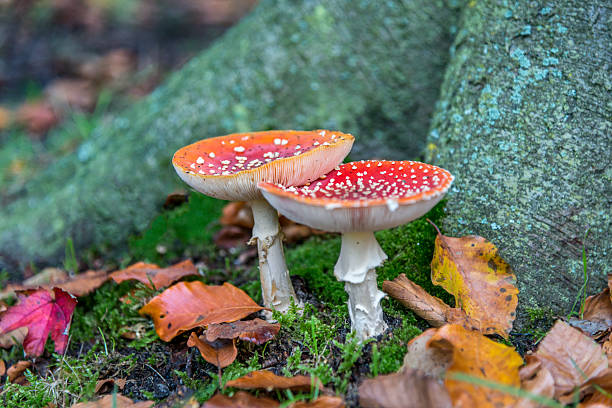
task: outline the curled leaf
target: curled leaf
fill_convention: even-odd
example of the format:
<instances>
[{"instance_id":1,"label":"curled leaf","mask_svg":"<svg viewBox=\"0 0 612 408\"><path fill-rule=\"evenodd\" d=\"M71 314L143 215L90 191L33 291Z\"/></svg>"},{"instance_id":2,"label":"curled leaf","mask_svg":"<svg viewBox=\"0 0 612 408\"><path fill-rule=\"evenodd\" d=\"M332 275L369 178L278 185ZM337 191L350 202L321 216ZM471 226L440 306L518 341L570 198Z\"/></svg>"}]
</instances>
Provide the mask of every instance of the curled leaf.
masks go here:
<instances>
[{"instance_id":1,"label":"curled leaf","mask_svg":"<svg viewBox=\"0 0 612 408\"><path fill-rule=\"evenodd\" d=\"M237 350L234 339L228 340L222 339L211 342L207 341L204 336L198 337L195 333L191 333L187 343L187 347L197 347L204 359L208 362L220 368L224 368L230 365L237 358Z\"/></svg>"},{"instance_id":2,"label":"curled leaf","mask_svg":"<svg viewBox=\"0 0 612 408\"><path fill-rule=\"evenodd\" d=\"M571 327L565 322L558 320L546 336L540 343L534 355L551 374L555 383L555 398L567 403L573 401L573 394L575 389L606 372L608 368L608 358L603 352L600 346L587 336L578 330Z\"/></svg>"},{"instance_id":3,"label":"curled leaf","mask_svg":"<svg viewBox=\"0 0 612 408\"><path fill-rule=\"evenodd\" d=\"M243 291L226 282L221 286L210 286L198 281L192 282L180 282L167 289L140 309L140 313L151 316L157 333L162 340L169 341L181 332L197 327L203 327L211 324L236 321L265 308L258 305Z\"/></svg>"}]
</instances>

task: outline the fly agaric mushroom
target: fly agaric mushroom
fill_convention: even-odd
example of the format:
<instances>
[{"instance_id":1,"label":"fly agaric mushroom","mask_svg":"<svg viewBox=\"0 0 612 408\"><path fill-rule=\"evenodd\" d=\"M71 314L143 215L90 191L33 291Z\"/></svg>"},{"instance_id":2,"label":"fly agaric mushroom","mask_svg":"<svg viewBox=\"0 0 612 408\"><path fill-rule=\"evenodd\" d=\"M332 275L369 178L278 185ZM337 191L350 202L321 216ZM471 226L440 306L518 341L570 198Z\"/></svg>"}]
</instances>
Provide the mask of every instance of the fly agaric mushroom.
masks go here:
<instances>
[{"instance_id":1,"label":"fly agaric mushroom","mask_svg":"<svg viewBox=\"0 0 612 408\"><path fill-rule=\"evenodd\" d=\"M261 284L265 306L284 312L290 307L292 297L298 304L284 259L277 212L263 198L257 187L258 183L264 181L290 186L305 184L330 171L343 160L351 149L354 139L352 135L324 130L308 131L277 130L270 131L233 134L201 140L178 150L173 157L173 166L182 180L201 193L220 199L235 201L248 201L253 211L254 222L252 243L257 241Z\"/></svg>"},{"instance_id":2,"label":"fly agaric mushroom","mask_svg":"<svg viewBox=\"0 0 612 408\"><path fill-rule=\"evenodd\" d=\"M297 187L287 187L277 183L262 183L258 185L268 202L289 219L315 228L342 233L341 253L333 271L338 280L345 282L345 288L349 296L348 306L353 328L362 340L382 333L387 327L383 319L380 301L385 295L377 287L375 268L382 264L387 258L374 236L374 231L395 227L420 217L432 208L445 195L454 177L447 171L432 165L411 161L383 161L371 160L344 164L309 185Z\"/></svg>"}]
</instances>

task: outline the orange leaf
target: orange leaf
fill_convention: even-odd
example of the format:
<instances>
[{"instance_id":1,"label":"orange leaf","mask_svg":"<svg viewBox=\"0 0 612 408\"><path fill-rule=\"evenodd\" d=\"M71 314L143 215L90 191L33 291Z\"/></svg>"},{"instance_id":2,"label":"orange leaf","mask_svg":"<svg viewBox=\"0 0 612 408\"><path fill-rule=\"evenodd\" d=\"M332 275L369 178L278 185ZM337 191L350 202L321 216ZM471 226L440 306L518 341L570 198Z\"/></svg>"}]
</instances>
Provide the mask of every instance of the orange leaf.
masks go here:
<instances>
[{"instance_id":1,"label":"orange leaf","mask_svg":"<svg viewBox=\"0 0 612 408\"><path fill-rule=\"evenodd\" d=\"M311 402L299 401L294 403L289 406L289 408L345 408L345 404L343 399L339 397L333 396L322 396Z\"/></svg>"},{"instance_id":2,"label":"orange leaf","mask_svg":"<svg viewBox=\"0 0 612 408\"><path fill-rule=\"evenodd\" d=\"M194 333L191 333L187 343L187 347L197 347L204 359L208 362L220 368L228 367L237 357L237 349L235 345L235 340L219 340L212 342L208 342L203 336L199 337Z\"/></svg>"},{"instance_id":3,"label":"orange leaf","mask_svg":"<svg viewBox=\"0 0 612 408\"><path fill-rule=\"evenodd\" d=\"M154 405L154 401L149 401L133 402L131 399L119 394L113 395L109 394L95 401L85 402L75 404L70 408L148 408Z\"/></svg>"},{"instance_id":4,"label":"orange leaf","mask_svg":"<svg viewBox=\"0 0 612 408\"><path fill-rule=\"evenodd\" d=\"M59 288L78 297L85 296L98 288L108 280L107 274L104 270L96 271L92 270L69 277L64 271L54 268L47 268L40 273L26 280L21 284L9 284L1 296L6 297L14 296L15 291L21 291L41 288L49 290L53 288Z\"/></svg>"},{"instance_id":5,"label":"orange leaf","mask_svg":"<svg viewBox=\"0 0 612 408\"><path fill-rule=\"evenodd\" d=\"M260 370L251 372L242 377L227 382L225 386L243 389L265 389L269 391L276 389L288 389L296 391L310 391L311 386L323 387L320 381L309 376L299 375L292 377L277 376L273 372L265 370Z\"/></svg>"},{"instance_id":6,"label":"orange leaf","mask_svg":"<svg viewBox=\"0 0 612 408\"><path fill-rule=\"evenodd\" d=\"M7 375L8 381L13 383L22 376L24 372L32 366L32 363L29 361L20 361L9 367L7 371Z\"/></svg>"},{"instance_id":7,"label":"orange leaf","mask_svg":"<svg viewBox=\"0 0 612 408\"><path fill-rule=\"evenodd\" d=\"M548 334L540 343L534 355L553 376L555 384L555 397L563 402L568 403L573 401L573 393L576 387L580 387L588 381L601 375L608 369L608 360L600 346L587 336L578 330L571 327L565 322L558 320Z\"/></svg>"},{"instance_id":8,"label":"orange leaf","mask_svg":"<svg viewBox=\"0 0 612 408\"><path fill-rule=\"evenodd\" d=\"M447 237L438 232L435 242L435 248L431 266L433 283L441 286L455 297L456 307L463 309L472 322L476 324L478 329L485 334L497 333L507 339L515 317L515 312L518 302L518 290L515 285L516 277L512 272L510 266L498 255L498 251L494 244L479 236L468 236L460 238Z\"/></svg>"},{"instance_id":9,"label":"orange leaf","mask_svg":"<svg viewBox=\"0 0 612 408\"><path fill-rule=\"evenodd\" d=\"M439 379L443 378L448 368L452 362L452 351L432 347L428 347L430 339L437 333L437 329L428 329L420 335L412 339L407 346L407 351L405 355L402 370L410 370L414 369L422 371L426 374Z\"/></svg>"},{"instance_id":10,"label":"orange leaf","mask_svg":"<svg viewBox=\"0 0 612 408\"><path fill-rule=\"evenodd\" d=\"M243 391L235 393L231 398L222 394L217 394L203 404L201 408L279 408L280 403L269 398L261 397L259 398Z\"/></svg>"},{"instance_id":11,"label":"orange leaf","mask_svg":"<svg viewBox=\"0 0 612 408\"><path fill-rule=\"evenodd\" d=\"M180 282L167 289L140 309L140 313L151 316L157 333L162 340L169 341L181 332L195 327L206 326L210 324L235 321L243 318L252 313L265 309L257 304L243 291L226 282L221 286L210 286L198 281L192 282Z\"/></svg>"},{"instance_id":12,"label":"orange leaf","mask_svg":"<svg viewBox=\"0 0 612 408\"><path fill-rule=\"evenodd\" d=\"M196 267L190 259L165 268L161 268L154 264L148 264L141 262L132 265L125 269L113 272L110 276L115 282L120 283L126 280L138 280L148 287L153 289L151 286L152 281L155 289L158 289L167 286L176 281L184 277L198 274Z\"/></svg>"},{"instance_id":13,"label":"orange leaf","mask_svg":"<svg viewBox=\"0 0 612 408\"><path fill-rule=\"evenodd\" d=\"M239 338L240 340L252 342L256 344L262 344L274 338L280 329L280 323L272 324L258 318L247 321L241 321L229 323L210 324L206 332L206 340L210 342L214 341L219 338L226 339L230 339Z\"/></svg>"},{"instance_id":14,"label":"orange leaf","mask_svg":"<svg viewBox=\"0 0 612 408\"><path fill-rule=\"evenodd\" d=\"M359 398L360 406L364 408L418 408L425 407L448 408L452 407L451 400L447 391L434 377L428 376L417 370L407 369L401 372L388 375L380 376L371 379L367 379L359 386Z\"/></svg>"},{"instance_id":15,"label":"orange leaf","mask_svg":"<svg viewBox=\"0 0 612 408\"><path fill-rule=\"evenodd\" d=\"M449 378L448 374L455 372L462 373L502 384L516 387L520 387L519 368L524 362L519 354L512 348L493 341L479 333L468 330L459 325L446 325L436 331L429 341L428 347L452 351L453 356L451 365L448 369L445 384L451 398L454 407L483 407L511 406L516 403L515 397L493 390Z\"/></svg>"}]
</instances>

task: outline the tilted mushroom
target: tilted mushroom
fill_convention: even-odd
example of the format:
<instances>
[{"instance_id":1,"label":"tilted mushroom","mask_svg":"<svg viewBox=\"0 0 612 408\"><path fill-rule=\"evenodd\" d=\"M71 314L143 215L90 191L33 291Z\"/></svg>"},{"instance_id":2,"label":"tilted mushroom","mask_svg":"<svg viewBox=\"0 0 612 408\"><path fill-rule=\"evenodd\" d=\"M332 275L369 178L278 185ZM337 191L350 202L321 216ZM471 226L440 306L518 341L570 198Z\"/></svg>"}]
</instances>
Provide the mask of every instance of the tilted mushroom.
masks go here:
<instances>
[{"instance_id":1,"label":"tilted mushroom","mask_svg":"<svg viewBox=\"0 0 612 408\"><path fill-rule=\"evenodd\" d=\"M277 212L263 198L256 184L265 181L289 186L305 184L330 171L343 160L351 149L354 139L352 135L324 130L307 131L277 130L271 131L231 134L202 140L182 148L175 153L172 163L181 179L198 191L206 195L220 199L236 201L248 201L253 211L254 222L252 242L256 241L258 246L260 275L264 304L268 307L284 312L289 308L292 298L298 304L284 259Z\"/></svg>"},{"instance_id":2,"label":"tilted mushroom","mask_svg":"<svg viewBox=\"0 0 612 408\"><path fill-rule=\"evenodd\" d=\"M429 164L412 161L383 161L371 160L343 164L311 184L299 187L285 186L280 183L259 183L259 187L270 204L289 219L315 228L342 233L341 253L333 271L338 280L346 282L345 288L349 296L349 311L353 327L362 340L382 333L386 328L379 301L385 296L377 287L375 268L382 264L387 257L376 240L373 232L401 225L422 216L441 200L452 183L453 177L448 171Z\"/></svg>"}]
</instances>

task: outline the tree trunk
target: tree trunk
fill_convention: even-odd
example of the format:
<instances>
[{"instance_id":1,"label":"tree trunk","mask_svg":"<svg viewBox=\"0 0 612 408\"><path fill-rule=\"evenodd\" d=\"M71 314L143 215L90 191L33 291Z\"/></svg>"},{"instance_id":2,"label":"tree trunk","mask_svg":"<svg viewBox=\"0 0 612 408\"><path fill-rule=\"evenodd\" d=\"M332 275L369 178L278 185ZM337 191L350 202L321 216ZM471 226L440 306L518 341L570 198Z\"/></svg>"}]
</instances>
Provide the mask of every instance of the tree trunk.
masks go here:
<instances>
[{"instance_id":1,"label":"tree trunk","mask_svg":"<svg viewBox=\"0 0 612 408\"><path fill-rule=\"evenodd\" d=\"M586 248L589 281L588 290L591 294L603 290L610 268L611 242L612 109L611 4L603 0L562 0L555 2L509 2L498 0L485 2L472 1L464 11L451 53L451 58L429 136L429 156L438 164L450 170L456 178L447 206L446 231L454 235L475 233L492 240L518 275L520 307L551 307L562 315L569 312L583 282L582 250Z\"/></svg>"},{"instance_id":2,"label":"tree trunk","mask_svg":"<svg viewBox=\"0 0 612 408\"><path fill-rule=\"evenodd\" d=\"M165 197L179 182L170 164L174 151L184 145L206 137L230 133L280 128L308 129L325 128L354 132L358 139L352 158L371 156L396 158L416 156L424 145L430 114L439 90L457 11L440 0L351 1L343 0L284 2L265 0L253 12L209 49L167 80L158 90L104 127L100 128L70 156L57 163L27 185L22 197L0 210L0 267L31 262L57 262L63 253L67 237L71 237L78 249L103 244L113 248L122 248L129 234L143 230L159 210Z\"/></svg>"}]
</instances>

